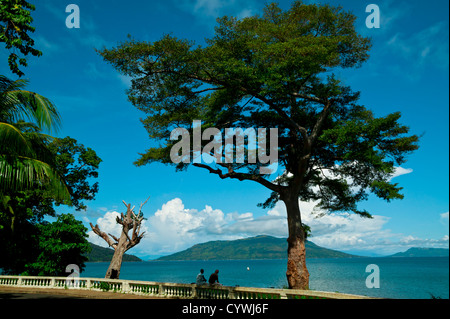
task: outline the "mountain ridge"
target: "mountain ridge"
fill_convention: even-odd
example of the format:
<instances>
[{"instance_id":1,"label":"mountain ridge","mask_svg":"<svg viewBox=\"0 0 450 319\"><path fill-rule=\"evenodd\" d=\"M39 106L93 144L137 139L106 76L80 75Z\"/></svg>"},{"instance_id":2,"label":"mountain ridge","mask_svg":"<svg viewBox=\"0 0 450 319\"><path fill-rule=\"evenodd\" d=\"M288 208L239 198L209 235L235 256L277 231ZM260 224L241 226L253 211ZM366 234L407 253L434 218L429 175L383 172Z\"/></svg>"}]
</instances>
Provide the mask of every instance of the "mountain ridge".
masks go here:
<instances>
[{"instance_id":1,"label":"mountain ridge","mask_svg":"<svg viewBox=\"0 0 450 319\"><path fill-rule=\"evenodd\" d=\"M161 257L155 260L214 260L257 259L282 259L287 257L287 242L285 238L279 238L271 236L261 235L258 236L234 240L220 240L197 244L185 250L166 256ZM306 258L357 258L362 256L353 255L321 247L307 240L306 245Z\"/></svg>"},{"instance_id":2,"label":"mountain ridge","mask_svg":"<svg viewBox=\"0 0 450 319\"><path fill-rule=\"evenodd\" d=\"M107 248L88 242L91 246L91 251L85 255L88 259L87 263L88 262L110 262L113 256L114 252L115 251L111 248ZM142 261L139 257L132 255L128 254L124 254L123 259L123 261L128 261L137 262Z\"/></svg>"},{"instance_id":3,"label":"mountain ridge","mask_svg":"<svg viewBox=\"0 0 450 319\"><path fill-rule=\"evenodd\" d=\"M431 248L417 247L413 247L408 249L408 250L404 252L400 252L386 257L394 257L396 258L399 257L449 257L449 249L439 248Z\"/></svg>"}]
</instances>

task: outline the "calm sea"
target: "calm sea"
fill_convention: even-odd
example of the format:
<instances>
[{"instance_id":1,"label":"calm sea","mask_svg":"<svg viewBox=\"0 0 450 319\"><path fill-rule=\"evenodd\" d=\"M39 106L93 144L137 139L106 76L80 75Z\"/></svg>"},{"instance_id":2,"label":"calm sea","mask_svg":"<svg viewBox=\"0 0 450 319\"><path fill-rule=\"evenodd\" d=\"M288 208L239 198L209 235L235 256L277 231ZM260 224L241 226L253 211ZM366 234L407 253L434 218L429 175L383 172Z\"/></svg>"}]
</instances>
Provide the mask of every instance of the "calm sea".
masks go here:
<instances>
[{"instance_id":1,"label":"calm sea","mask_svg":"<svg viewBox=\"0 0 450 319\"><path fill-rule=\"evenodd\" d=\"M314 290L338 292L378 297L405 299L428 299L432 297L449 298L449 257L403 258L365 258L319 259L308 259L307 264L310 275L310 289ZM162 261L140 262L123 262L120 277L124 279L163 282L188 283L195 282L195 278L200 268L205 269L205 275L207 279L215 269L219 269L219 281L226 286L265 287L282 288L288 286L285 274L286 268L286 260L277 260L234 260L212 261ZM80 277L92 277L103 278L109 265L108 261L100 263L86 263L86 268ZM376 273L366 272L366 267L372 264L377 265L379 270L379 288L366 288L366 278Z\"/></svg>"}]
</instances>

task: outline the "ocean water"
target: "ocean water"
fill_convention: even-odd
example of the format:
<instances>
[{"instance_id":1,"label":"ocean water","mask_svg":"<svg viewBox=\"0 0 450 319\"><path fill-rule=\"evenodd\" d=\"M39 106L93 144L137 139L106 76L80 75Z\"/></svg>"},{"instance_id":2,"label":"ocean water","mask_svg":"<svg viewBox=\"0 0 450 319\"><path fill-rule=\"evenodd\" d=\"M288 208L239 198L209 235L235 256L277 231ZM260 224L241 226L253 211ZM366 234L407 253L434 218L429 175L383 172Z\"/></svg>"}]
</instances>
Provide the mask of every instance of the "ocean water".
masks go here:
<instances>
[{"instance_id":1,"label":"ocean water","mask_svg":"<svg viewBox=\"0 0 450 319\"><path fill-rule=\"evenodd\" d=\"M449 298L449 257L399 258L364 258L337 258L307 259L307 265L310 275L310 289L398 299L428 299L432 297ZM200 268L205 269L205 278L219 268L219 282L227 286L260 287L267 287L280 288L287 287L286 272L286 260L282 259L276 260L232 260L210 261L161 261L139 262L123 262L120 275L120 279L183 283L193 283ZM86 267L80 277L90 277L103 278L109 265L109 261L99 263L86 263ZM378 267L379 288L367 288L366 283L367 276L374 276L375 272L365 270L368 265L374 265Z\"/></svg>"}]
</instances>

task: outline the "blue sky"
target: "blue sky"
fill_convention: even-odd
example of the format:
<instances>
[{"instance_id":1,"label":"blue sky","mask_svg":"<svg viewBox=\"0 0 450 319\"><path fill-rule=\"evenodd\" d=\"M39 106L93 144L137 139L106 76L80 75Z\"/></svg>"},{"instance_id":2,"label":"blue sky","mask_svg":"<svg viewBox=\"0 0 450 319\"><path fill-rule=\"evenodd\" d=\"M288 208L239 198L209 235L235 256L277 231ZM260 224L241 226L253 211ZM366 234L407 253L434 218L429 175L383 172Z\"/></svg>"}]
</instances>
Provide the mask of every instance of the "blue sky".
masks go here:
<instances>
[{"instance_id":1,"label":"blue sky","mask_svg":"<svg viewBox=\"0 0 450 319\"><path fill-rule=\"evenodd\" d=\"M264 234L282 237L287 235L286 214L282 202L270 211L259 208L255 205L265 200L270 192L257 183L222 180L199 168L191 167L186 173L175 172L174 168L158 164L135 168L133 163L151 144L139 118L146 116L128 102L125 92L130 80L120 75L95 52L93 48L112 48L131 34L136 40L155 41L168 33L204 44L204 39L213 36L216 17L227 15L242 17L261 13L266 2L254 0L166 0L162 1L74 0L41 0L31 2L35 4L34 19L36 48L44 52L42 58L28 58L29 66L25 70L26 78L30 80L29 89L48 97L57 105L64 122L58 136L71 136L86 146L93 148L103 160L99 172L100 191L86 211L73 213L88 226L89 221L112 233L119 231L113 220L117 212L124 211L123 200L138 206L150 195L150 199L144 207L146 238L130 252L144 258L168 254L208 240L233 239ZM301 203L303 220L312 227L312 241L324 247L366 255L395 253L415 246L448 248L449 218L449 100L448 96L449 38L448 0L412 1L374 0L370 1L330 0L321 2L341 6L357 15L356 27L361 34L372 37L373 43L370 59L363 67L339 73L339 78L361 93L361 102L380 116L396 111L402 112L401 123L410 127L413 134L421 135L420 148L397 171L395 179L404 189L405 199L388 203L373 197L360 205L375 216L370 220L344 213L315 218L312 203ZM366 6L371 3L378 4L381 14L380 29L366 28ZM80 8L80 29L67 29L65 8L73 2ZM7 52L3 48L0 52L0 73L15 78L7 68ZM106 244L91 232L90 240L98 244ZM292 0L279 1L281 8L288 9ZM58 212L73 212L69 207L59 207Z\"/></svg>"}]
</instances>

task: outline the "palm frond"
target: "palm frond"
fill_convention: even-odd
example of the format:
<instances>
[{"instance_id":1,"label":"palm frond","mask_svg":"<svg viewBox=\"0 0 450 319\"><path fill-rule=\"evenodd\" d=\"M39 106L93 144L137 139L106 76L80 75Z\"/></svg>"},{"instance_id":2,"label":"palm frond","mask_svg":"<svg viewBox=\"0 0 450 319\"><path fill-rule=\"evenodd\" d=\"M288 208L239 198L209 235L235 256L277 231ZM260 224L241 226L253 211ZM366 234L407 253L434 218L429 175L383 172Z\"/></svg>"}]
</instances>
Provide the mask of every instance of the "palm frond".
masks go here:
<instances>
[{"instance_id":1,"label":"palm frond","mask_svg":"<svg viewBox=\"0 0 450 319\"><path fill-rule=\"evenodd\" d=\"M40 187L44 188L49 187L56 200L63 201L68 204L70 204L70 194L66 185L56 170L48 164L39 160L22 156L9 156L0 154L0 189L19 190L28 189L32 187Z\"/></svg>"},{"instance_id":2,"label":"palm frond","mask_svg":"<svg viewBox=\"0 0 450 319\"><path fill-rule=\"evenodd\" d=\"M53 130L57 131L61 124L61 118L54 104L48 99L36 93L23 89L26 85L28 81L20 80L12 81L3 76L0 76L0 121L11 123L23 120L36 123L40 129L48 130L49 131Z\"/></svg>"},{"instance_id":3,"label":"palm frond","mask_svg":"<svg viewBox=\"0 0 450 319\"><path fill-rule=\"evenodd\" d=\"M50 100L38 94L24 89L29 82L21 79L13 81L4 76L0 75L0 191L31 189L33 187L42 187L51 190L55 199L63 202L70 203L70 193L64 181L55 168L54 158L47 146L48 142L52 137L41 132L42 128L50 131L59 127L61 120L56 108Z\"/></svg>"},{"instance_id":4,"label":"palm frond","mask_svg":"<svg viewBox=\"0 0 450 319\"><path fill-rule=\"evenodd\" d=\"M27 136L23 134L21 130L13 124L6 123L0 122L0 154L19 154L24 155L33 156L34 152Z\"/></svg>"}]
</instances>

